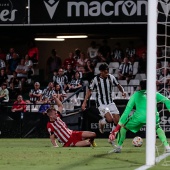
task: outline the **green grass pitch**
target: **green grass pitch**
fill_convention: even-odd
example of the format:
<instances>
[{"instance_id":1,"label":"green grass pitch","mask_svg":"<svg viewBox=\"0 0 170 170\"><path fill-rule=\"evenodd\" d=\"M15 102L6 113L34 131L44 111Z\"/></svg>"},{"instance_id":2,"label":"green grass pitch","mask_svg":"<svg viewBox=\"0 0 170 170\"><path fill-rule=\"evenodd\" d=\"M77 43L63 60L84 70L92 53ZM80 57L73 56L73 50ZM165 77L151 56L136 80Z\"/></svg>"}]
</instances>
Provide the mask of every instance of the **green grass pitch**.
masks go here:
<instances>
[{"instance_id":1,"label":"green grass pitch","mask_svg":"<svg viewBox=\"0 0 170 170\"><path fill-rule=\"evenodd\" d=\"M60 146L59 148L53 148L51 144L49 139L37 139L0 139L0 170L109 170L113 169L118 170L132 170L137 168L145 164L145 139L143 146L138 148L137 147L133 147L131 143L132 139L126 139L123 148L122 153L115 153L107 154L113 148L107 141L107 139L96 139L97 147L75 148L77 147L64 148ZM166 162L169 162L169 166L163 166L165 159L151 169L155 169L159 170L170 169L170 157L166 158ZM163 152L163 146L157 141L158 149L160 154L164 153Z\"/></svg>"}]
</instances>

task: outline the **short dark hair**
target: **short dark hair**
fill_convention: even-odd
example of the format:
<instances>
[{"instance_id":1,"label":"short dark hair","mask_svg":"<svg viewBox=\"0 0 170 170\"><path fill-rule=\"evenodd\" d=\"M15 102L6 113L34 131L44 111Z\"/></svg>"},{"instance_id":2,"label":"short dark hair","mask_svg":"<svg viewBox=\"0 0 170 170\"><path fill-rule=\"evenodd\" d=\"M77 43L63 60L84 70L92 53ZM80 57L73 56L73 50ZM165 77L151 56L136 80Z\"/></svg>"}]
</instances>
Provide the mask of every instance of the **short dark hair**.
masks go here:
<instances>
[{"instance_id":1,"label":"short dark hair","mask_svg":"<svg viewBox=\"0 0 170 170\"><path fill-rule=\"evenodd\" d=\"M140 81L141 90L146 90L147 83L146 79Z\"/></svg>"},{"instance_id":2,"label":"short dark hair","mask_svg":"<svg viewBox=\"0 0 170 170\"><path fill-rule=\"evenodd\" d=\"M109 67L107 63L104 63L100 65L99 68L100 71L109 70Z\"/></svg>"}]
</instances>

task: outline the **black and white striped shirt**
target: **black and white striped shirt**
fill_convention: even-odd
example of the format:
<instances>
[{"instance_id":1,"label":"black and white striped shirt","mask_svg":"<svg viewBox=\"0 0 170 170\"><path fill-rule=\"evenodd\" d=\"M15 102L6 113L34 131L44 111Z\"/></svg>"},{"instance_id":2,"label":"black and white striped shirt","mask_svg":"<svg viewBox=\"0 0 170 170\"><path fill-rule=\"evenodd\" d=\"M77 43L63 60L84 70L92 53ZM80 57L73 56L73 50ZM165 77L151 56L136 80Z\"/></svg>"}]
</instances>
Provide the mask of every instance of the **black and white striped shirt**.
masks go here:
<instances>
[{"instance_id":1,"label":"black and white striped shirt","mask_svg":"<svg viewBox=\"0 0 170 170\"><path fill-rule=\"evenodd\" d=\"M133 68L131 63L122 63L119 67L119 72L120 70L121 74L125 75L126 74L132 74L133 72Z\"/></svg>"},{"instance_id":2,"label":"black and white striped shirt","mask_svg":"<svg viewBox=\"0 0 170 170\"><path fill-rule=\"evenodd\" d=\"M42 90L40 89L35 90L37 89L31 89L30 93L33 94L42 94ZM30 97L30 101L33 102L39 101L40 99L40 97Z\"/></svg>"},{"instance_id":3,"label":"black and white striped shirt","mask_svg":"<svg viewBox=\"0 0 170 170\"><path fill-rule=\"evenodd\" d=\"M64 90L64 85L67 85L68 83L68 79L66 75L62 75L64 76L53 76L53 82L56 83L58 83Z\"/></svg>"},{"instance_id":4,"label":"black and white striped shirt","mask_svg":"<svg viewBox=\"0 0 170 170\"><path fill-rule=\"evenodd\" d=\"M89 86L89 89L92 90L96 89L97 93L96 94L96 98L97 106L99 106L103 104L103 105L107 105L113 102L112 96L111 96L113 89L113 87L118 85L119 84L115 77L113 75L109 74L107 78L103 78L98 75L95 77L94 78L91 82Z\"/></svg>"},{"instance_id":5,"label":"black and white striped shirt","mask_svg":"<svg viewBox=\"0 0 170 170\"><path fill-rule=\"evenodd\" d=\"M52 98L55 93L55 92L53 89L49 89L47 86L47 88L43 90L42 95L42 99L46 98L45 97L49 99L53 99Z\"/></svg>"}]
</instances>

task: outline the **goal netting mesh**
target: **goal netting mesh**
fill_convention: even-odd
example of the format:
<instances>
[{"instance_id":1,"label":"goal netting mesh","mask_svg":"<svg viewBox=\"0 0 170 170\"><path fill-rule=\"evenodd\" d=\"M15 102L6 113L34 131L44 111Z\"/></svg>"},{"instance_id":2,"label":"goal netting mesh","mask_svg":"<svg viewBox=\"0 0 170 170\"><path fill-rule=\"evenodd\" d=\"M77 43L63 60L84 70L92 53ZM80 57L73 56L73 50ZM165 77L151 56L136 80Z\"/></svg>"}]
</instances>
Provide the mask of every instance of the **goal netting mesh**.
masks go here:
<instances>
[{"instance_id":1,"label":"goal netting mesh","mask_svg":"<svg viewBox=\"0 0 170 170\"><path fill-rule=\"evenodd\" d=\"M170 98L170 0L158 0L158 10L157 33L157 91L158 91L169 98ZM160 115L160 124L167 136L169 132L170 134L170 118L168 110L165 109L167 108L163 105L160 105L159 109ZM165 159L163 163L164 166L170 166L170 162L169 162ZM159 146L156 146L157 156L159 156L160 152Z\"/></svg>"}]
</instances>

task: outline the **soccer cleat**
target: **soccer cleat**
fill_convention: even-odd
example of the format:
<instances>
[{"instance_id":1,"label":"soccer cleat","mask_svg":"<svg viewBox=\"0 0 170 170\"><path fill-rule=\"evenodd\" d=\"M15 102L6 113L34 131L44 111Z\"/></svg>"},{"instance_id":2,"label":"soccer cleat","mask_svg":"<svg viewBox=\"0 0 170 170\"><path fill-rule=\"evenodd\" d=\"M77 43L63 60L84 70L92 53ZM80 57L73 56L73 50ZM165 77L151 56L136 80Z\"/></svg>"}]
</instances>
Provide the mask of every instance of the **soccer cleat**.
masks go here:
<instances>
[{"instance_id":1,"label":"soccer cleat","mask_svg":"<svg viewBox=\"0 0 170 170\"><path fill-rule=\"evenodd\" d=\"M93 140L91 144L92 144L93 147L97 147L97 145L95 141Z\"/></svg>"},{"instance_id":2,"label":"soccer cleat","mask_svg":"<svg viewBox=\"0 0 170 170\"><path fill-rule=\"evenodd\" d=\"M165 150L166 153L170 153L170 147L167 147Z\"/></svg>"},{"instance_id":3,"label":"soccer cleat","mask_svg":"<svg viewBox=\"0 0 170 170\"><path fill-rule=\"evenodd\" d=\"M99 129L100 133L104 133L104 123L103 125L100 119L99 122Z\"/></svg>"},{"instance_id":4,"label":"soccer cleat","mask_svg":"<svg viewBox=\"0 0 170 170\"><path fill-rule=\"evenodd\" d=\"M113 152L116 153L121 153L121 149L122 148L118 147L114 149Z\"/></svg>"}]
</instances>

